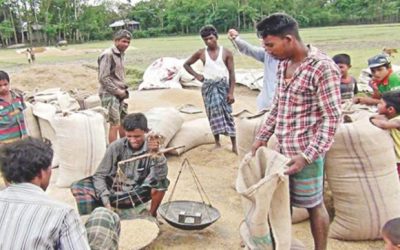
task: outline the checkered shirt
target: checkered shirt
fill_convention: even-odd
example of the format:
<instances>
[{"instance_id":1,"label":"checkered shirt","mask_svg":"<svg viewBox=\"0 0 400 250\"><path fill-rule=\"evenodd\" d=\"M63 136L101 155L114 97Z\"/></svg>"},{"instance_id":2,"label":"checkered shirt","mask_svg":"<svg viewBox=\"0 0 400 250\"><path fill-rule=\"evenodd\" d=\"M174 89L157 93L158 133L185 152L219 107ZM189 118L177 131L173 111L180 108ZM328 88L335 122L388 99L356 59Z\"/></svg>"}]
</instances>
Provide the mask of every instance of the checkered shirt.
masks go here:
<instances>
[{"instance_id":1,"label":"checkered shirt","mask_svg":"<svg viewBox=\"0 0 400 250\"><path fill-rule=\"evenodd\" d=\"M319 156L324 154L330 147L333 142L334 135L340 121L341 110L340 107L340 71L332 60L327 56L314 47L309 46L309 51L307 56L296 70L292 78L289 82L285 83L285 73L290 60L285 60L281 61L278 67L277 78L277 90L274 99L271 111L268 116L265 123L258 132L256 139L262 141L268 141L270 137L274 132L277 137L283 154L290 158L302 152L312 161L316 160Z\"/></svg>"}]
</instances>

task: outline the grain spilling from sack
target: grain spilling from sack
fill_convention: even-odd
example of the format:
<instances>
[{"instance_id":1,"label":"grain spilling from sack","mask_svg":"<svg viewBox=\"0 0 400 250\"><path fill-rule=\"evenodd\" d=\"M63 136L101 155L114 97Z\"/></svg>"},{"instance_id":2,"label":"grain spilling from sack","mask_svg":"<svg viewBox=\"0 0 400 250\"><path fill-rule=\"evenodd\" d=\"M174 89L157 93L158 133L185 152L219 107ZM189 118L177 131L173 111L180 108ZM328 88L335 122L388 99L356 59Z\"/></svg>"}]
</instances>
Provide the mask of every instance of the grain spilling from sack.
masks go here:
<instances>
[{"instance_id":1,"label":"grain spilling from sack","mask_svg":"<svg viewBox=\"0 0 400 250\"><path fill-rule=\"evenodd\" d=\"M148 245L157 238L159 232L159 228L156 223L150 221L146 219L136 219L132 220L121 220L121 229L119 241L119 250L129 250L140 249Z\"/></svg>"},{"instance_id":2,"label":"grain spilling from sack","mask_svg":"<svg viewBox=\"0 0 400 250\"><path fill-rule=\"evenodd\" d=\"M335 141L326 156L326 171L327 179L333 195L335 211L335 217L330 229L330 237L337 239L350 240L372 240L381 238L380 233L381 228L387 220L400 216L400 189L399 178L396 169L396 160L392 140L388 132L378 128L370 123L367 115L359 120L352 123L341 124L335 136Z\"/></svg>"}]
</instances>

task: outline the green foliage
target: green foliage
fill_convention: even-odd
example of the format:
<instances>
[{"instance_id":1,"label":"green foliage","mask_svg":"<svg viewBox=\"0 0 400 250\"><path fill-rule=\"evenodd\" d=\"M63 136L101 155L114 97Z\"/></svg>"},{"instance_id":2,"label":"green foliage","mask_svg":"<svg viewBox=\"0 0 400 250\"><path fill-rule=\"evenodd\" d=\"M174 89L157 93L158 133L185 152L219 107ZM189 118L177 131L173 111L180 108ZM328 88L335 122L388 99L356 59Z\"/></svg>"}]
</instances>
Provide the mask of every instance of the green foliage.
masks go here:
<instances>
[{"instance_id":1,"label":"green foliage","mask_svg":"<svg viewBox=\"0 0 400 250\"><path fill-rule=\"evenodd\" d=\"M103 0L90 1L86 0L0 0L1 40L18 40L15 32L19 33L18 37L22 36L21 23L27 23L28 30L24 36L29 36L33 31L32 27L36 24L42 25L46 40L34 42L49 42L61 39L67 39L69 43L73 43L95 40L111 39L113 31L108 25L117 20L135 20L140 22L140 29L134 32L134 38L143 38L164 36L174 34L195 34L204 24L213 24L221 33L226 31L230 28L235 28L241 31L252 31L256 23L263 17L275 12L285 12L295 17L302 27L328 26L340 24L350 24L400 22L400 0L257 0L143 0L134 5L123 1ZM10 36L10 29L15 33ZM98 5L90 4L94 2Z\"/></svg>"},{"instance_id":2,"label":"green foliage","mask_svg":"<svg viewBox=\"0 0 400 250\"><path fill-rule=\"evenodd\" d=\"M135 90L141 82L143 77L144 71L142 71L136 68L132 67L126 67L126 81L129 86L134 88Z\"/></svg>"}]
</instances>

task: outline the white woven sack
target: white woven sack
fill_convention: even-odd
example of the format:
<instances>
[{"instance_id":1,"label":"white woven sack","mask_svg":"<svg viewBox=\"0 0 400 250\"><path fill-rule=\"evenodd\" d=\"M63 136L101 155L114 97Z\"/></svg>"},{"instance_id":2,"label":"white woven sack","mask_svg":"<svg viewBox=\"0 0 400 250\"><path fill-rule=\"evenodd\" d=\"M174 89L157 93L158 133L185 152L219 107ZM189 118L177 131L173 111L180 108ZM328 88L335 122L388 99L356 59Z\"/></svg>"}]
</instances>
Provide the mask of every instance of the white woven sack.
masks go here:
<instances>
[{"instance_id":1,"label":"white woven sack","mask_svg":"<svg viewBox=\"0 0 400 250\"><path fill-rule=\"evenodd\" d=\"M106 149L105 131L103 123L104 123L104 117L100 114L90 110L68 113L64 116L59 115L55 117L53 124L56 131L60 162L60 172L57 180L56 185L60 187L69 187L73 182L92 175L98 166L104 156Z\"/></svg>"},{"instance_id":2,"label":"white woven sack","mask_svg":"<svg viewBox=\"0 0 400 250\"><path fill-rule=\"evenodd\" d=\"M33 105L32 110L33 108L33 113L38 119L41 134L42 138L45 138L51 141L53 150L54 151L52 163L52 166L57 166L59 165L59 161L57 144L56 133L52 125L52 123L55 117L56 113L56 107L53 105L45 103L38 102Z\"/></svg>"},{"instance_id":3,"label":"white woven sack","mask_svg":"<svg viewBox=\"0 0 400 250\"><path fill-rule=\"evenodd\" d=\"M33 106L31 103L27 102L25 103L27 108L23 111L25 124L27 131L28 135L35 138L42 138L39 125L39 121L38 121L37 117L34 116L33 111Z\"/></svg>"},{"instance_id":4,"label":"white woven sack","mask_svg":"<svg viewBox=\"0 0 400 250\"><path fill-rule=\"evenodd\" d=\"M191 149L201 145L214 143L214 137L210 128L208 118L202 118L194 120L183 123L182 127L176 134L170 142L169 141L168 147L185 146L184 148L180 148L169 152L169 154L175 155L179 155Z\"/></svg>"},{"instance_id":5,"label":"white woven sack","mask_svg":"<svg viewBox=\"0 0 400 250\"><path fill-rule=\"evenodd\" d=\"M156 132L161 134L164 138L164 145L168 145L168 144L175 135L180 128L181 128L184 121L180 114L178 110L174 108L154 108L145 113L147 120L149 129Z\"/></svg>"},{"instance_id":6,"label":"white woven sack","mask_svg":"<svg viewBox=\"0 0 400 250\"><path fill-rule=\"evenodd\" d=\"M262 112L256 115L239 118L235 120L237 133L237 141L239 158L242 159L251 149L252 145L259 130L263 124L265 120L266 116L266 112Z\"/></svg>"}]
</instances>

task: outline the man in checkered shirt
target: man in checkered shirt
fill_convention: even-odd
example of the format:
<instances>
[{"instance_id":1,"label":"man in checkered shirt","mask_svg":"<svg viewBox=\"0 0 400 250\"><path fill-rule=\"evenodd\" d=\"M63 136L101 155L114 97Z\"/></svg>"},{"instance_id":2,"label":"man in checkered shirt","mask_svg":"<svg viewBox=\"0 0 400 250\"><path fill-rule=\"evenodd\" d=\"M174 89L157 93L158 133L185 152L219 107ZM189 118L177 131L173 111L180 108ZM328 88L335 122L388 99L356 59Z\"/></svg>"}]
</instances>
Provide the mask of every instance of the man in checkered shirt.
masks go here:
<instances>
[{"instance_id":1,"label":"man in checkered shirt","mask_svg":"<svg viewBox=\"0 0 400 250\"><path fill-rule=\"evenodd\" d=\"M285 173L290 175L290 193L292 206L307 208L310 215L311 229L314 239L315 249L326 249L329 224L329 217L323 202L323 157L332 144L335 132L340 120L340 71L332 60L316 48L303 43L299 35L297 21L285 14L277 13L269 16L257 24L257 31L267 53L280 60L277 75L277 89L271 109L265 123L258 133L252 148L253 155L260 146L265 146L272 133L277 136L281 153L291 158Z\"/></svg>"}]
</instances>

